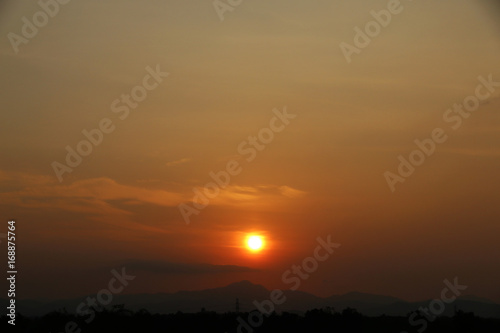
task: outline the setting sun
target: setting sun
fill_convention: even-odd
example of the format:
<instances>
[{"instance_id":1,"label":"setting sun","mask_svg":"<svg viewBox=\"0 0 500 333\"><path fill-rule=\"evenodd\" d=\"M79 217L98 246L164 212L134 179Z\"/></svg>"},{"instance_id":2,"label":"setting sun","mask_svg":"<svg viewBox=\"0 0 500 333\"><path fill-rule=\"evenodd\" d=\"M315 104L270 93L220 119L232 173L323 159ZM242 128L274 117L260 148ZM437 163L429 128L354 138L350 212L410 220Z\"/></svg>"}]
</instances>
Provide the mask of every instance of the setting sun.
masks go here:
<instances>
[{"instance_id":1,"label":"setting sun","mask_svg":"<svg viewBox=\"0 0 500 333\"><path fill-rule=\"evenodd\" d=\"M250 250L254 251L258 251L262 249L264 244L262 237L253 235L247 238L247 246Z\"/></svg>"}]
</instances>

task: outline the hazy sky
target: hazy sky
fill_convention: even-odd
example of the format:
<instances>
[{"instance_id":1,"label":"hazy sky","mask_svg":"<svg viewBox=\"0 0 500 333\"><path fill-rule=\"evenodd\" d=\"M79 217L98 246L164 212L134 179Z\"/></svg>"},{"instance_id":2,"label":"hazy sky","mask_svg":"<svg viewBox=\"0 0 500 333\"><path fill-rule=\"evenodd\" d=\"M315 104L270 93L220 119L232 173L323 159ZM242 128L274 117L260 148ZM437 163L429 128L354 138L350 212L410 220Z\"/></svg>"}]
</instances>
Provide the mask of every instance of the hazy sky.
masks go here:
<instances>
[{"instance_id":1,"label":"hazy sky","mask_svg":"<svg viewBox=\"0 0 500 333\"><path fill-rule=\"evenodd\" d=\"M95 293L106 285L112 268L125 266L138 277L124 292L167 292L215 287L246 279L270 288L288 288L281 279L282 273L314 252L317 237L329 236L342 246L301 285L302 290L325 296L355 291L384 294L415 300L438 297L445 279L456 277L469 287L467 293L500 301L499 185L500 149L500 86L455 130L442 118L447 110L475 93L479 76L499 82L500 12L491 2L478 0L402 1L402 10L348 64L339 45L343 42L354 45L355 29L373 20L370 11L386 9L388 1L284 1L244 1L220 19L211 1L86 1L71 1L14 52L8 33L22 34L24 15L30 22L41 7L34 1L4 1L0 9L0 90L1 102L0 221L16 218L18 227L19 298L80 296ZM212 181L208 173L223 170L230 159L238 160L243 171L187 225L177 205L192 203L193 189ZM416 147L414 140L428 139L435 128L442 128L449 137L404 183L397 183L393 194L384 177L386 170L397 174L399 154L407 158ZM85 139L82 131L96 129L103 118L109 118L115 128L59 183L51 163L65 163L66 149ZM237 151L240 144L269 125L271 119L282 109L296 116L250 163ZM148 68L169 73L125 119L113 111L112 103L142 83ZM256 255L245 250L243 237L252 232L264 235L267 247ZM216 265L236 265L235 269L221 269ZM185 271L184 263L200 269Z\"/></svg>"}]
</instances>

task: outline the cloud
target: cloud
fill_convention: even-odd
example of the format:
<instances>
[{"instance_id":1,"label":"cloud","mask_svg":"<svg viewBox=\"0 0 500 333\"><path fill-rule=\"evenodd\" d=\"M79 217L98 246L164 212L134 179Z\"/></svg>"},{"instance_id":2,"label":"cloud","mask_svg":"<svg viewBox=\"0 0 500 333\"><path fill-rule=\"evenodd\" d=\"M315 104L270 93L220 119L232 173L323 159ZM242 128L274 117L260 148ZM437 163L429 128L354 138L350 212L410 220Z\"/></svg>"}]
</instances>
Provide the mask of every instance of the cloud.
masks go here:
<instances>
[{"instance_id":1,"label":"cloud","mask_svg":"<svg viewBox=\"0 0 500 333\"><path fill-rule=\"evenodd\" d=\"M306 192L295 189L288 186L280 186L279 189L282 195L283 195L290 198L296 198L304 196L306 193Z\"/></svg>"},{"instance_id":2,"label":"cloud","mask_svg":"<svg viewBox=\"0 0 500 333\"><path fill-rule=\"evenodd\" d=\"M169 162L166 163L166 166L169 167L181 164L186 163L192 160L189 158L183 158L181 159Z\"/></svg>"},{"instance_id":3,"label":"cloud","mask_svg":"<svg viewBox=\"0 0 500 333\"><path fill-rule=\"evenodd\" d=\"M15 172L5 172L0 170L0 185L4 190L0 194L1 203L14 206L36 208L53 208L72 211L103 214L107 213L120 214L129 214L127 211L114 207L111 201L119 201L137 204L152 204L162 206L175 206L184 200L181 194L164 190L152 189L121 184L109 178L94 178L76 181L67 185L59 184L53 177Z\"/></svg>"},{"instance_id":4,"label":"cloud","mask_svg":"<svg viewBox=\"0 0 500 333\"><path fill-rule=\"evenodd\" d=\"M193 197L193 192L189 190L182 190L178 192L155 188L148 188L143 186L122 184L112 179L104 177L80 180L67 184L58 183L55 177L17 172L7 172L0 170L0 186L3 190L0 194L0 203L16 207L52 210L62 210L76 213L93 215L96 219L101 217L108 221L120 216L120 224L124 224L127 217L132 217L136 205L150 204L163 207L174 207L184 202L189 202ZM271 185L248 186L230 185L220 191L219 195L209 201L213 205L245 208L260 208L268 210L279 211L287 208L291 203L305 196L307 192L285 185Z\"/></svg>"},{"instance_id":5,"label":"cloud","mask_svg":"<svg viewBox=\"0 0 500 333\"><path fill-rule=\"evenodd\" d=\"M243 266L229 265L216 265L200 263L190 264L192 263L176 263L160 261L128 260L124 265L134 271L146 271L158 274L189 274L212 273L248 272L257 272L260 270Z\"/></svg>"},{"instance_id":6,"label":"cloud","mask_svg":"<svg viewBox=\"0 0 500 333\"><path fill-rule=\"evenodd\" d=\"M461 155L480 157L499 157L500 155L500 150L490 149L481 149L453 148L448 148L442 150L444 154L445 153Z\"/></svg>"},{"instance_id":7,"label":"cloud","mask_svg":"<svg viewBox=\"0 0 500 333\"><path fill-rule=\"evenodd\" d=\"M269 185L247 186L230 185L223 189L221 189L219 195L212 199L210 199L210 204L255 208L259 207L268 209L269 208L278 209L289 205L292 200L305 196L307 193L289 186ZM205 189L202 188L199 190L203 193Z\"/></svg>"}]
</instances>

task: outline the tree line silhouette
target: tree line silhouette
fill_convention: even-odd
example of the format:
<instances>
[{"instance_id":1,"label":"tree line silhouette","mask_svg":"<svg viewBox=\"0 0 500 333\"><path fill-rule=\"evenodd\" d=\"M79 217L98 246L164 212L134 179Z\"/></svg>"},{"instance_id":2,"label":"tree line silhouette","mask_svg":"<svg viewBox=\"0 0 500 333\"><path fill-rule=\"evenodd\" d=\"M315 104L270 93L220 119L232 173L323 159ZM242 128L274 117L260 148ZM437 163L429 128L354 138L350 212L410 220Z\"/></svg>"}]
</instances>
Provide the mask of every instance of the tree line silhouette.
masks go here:
<instances>
[{"instance_id":1,"label":"tree line silhouette","mask_svg":"<svg viewBox=\"0 0 500 333\"><path fill-rule=\"evenodd\" d=\"M245 312L239 313L235 312L219 313L203 310L197 313L153 314L146 310L132 311L127 309L122 305L115 305L110 308L100 309L95 318L90 324L85 324L85 318L68 312L64 309L46 314L40 317L28 317L18 314L14 331L12 325L7 324L8 316L2 316L2 325L10 326L7 331L46 333L88 333L115 332L126 333L130 332L153 333L200 332L213 333L265 333L269 332L306 333L361 333L365 332L376 333L385 333L418 332L418 328L410 327L408 317L381 316L375 317L364 316L354 309L348 308L336 313L332 308L317 309L311 310L302 315L288 312L274 313L264 317L263 322L257 327L239 328L238 318L247 318L249 313ZM480 318L471 313L457 311L453 317L438 317L425 328L425 333L500 333L500 318Z\"/></svg>"}]
</instances>

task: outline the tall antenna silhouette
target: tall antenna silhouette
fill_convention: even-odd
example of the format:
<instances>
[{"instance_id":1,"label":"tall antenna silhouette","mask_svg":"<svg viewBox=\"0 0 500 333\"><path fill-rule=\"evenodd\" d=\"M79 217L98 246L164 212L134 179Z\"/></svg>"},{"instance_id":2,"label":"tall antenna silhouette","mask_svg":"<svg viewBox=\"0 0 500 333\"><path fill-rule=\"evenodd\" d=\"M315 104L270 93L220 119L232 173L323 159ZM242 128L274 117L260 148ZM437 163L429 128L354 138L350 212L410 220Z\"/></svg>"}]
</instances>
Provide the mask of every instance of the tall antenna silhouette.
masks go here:
<instances>
[{"instance_id":1,"label":"tall antenna silhouette","mask_svg":"<svg viewBox=\"0 0 500 333\"><path fill-rule=\"evenodd\" d=\"M240 299L236 298L236 302L235 307L236 313L239 313L239 300Z\"/></svg>"}]
</instances>

